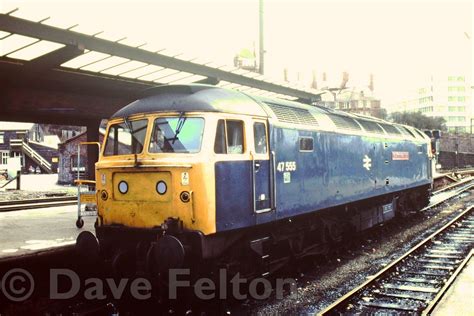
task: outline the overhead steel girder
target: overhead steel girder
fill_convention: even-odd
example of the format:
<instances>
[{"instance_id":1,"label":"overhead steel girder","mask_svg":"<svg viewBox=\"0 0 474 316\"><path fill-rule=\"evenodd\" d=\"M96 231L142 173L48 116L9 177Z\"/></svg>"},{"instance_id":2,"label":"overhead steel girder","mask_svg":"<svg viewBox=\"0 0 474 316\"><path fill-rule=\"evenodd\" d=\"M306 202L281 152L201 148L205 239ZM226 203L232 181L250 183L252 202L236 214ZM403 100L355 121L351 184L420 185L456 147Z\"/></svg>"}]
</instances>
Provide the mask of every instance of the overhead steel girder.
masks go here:
<instances>
[{"instance_id":1,"label":"overhead steel girder","mask_svg":"<svg viewBox=\"0 0 474 316\"><path fill-rule=\"evenodd\" d=\"M254 79L241 75L225 71L207 66L186 61L157 53L150 52L145 50L106 40L87 35L26 20L4 14L0 14L0 30L8 32L63 44L76 46L80 49L86 49L155 65L204 76L269 91L294 97L311 102L319 100L319 94L315 94L268 82Z\"/></svg>"}]
</instances>

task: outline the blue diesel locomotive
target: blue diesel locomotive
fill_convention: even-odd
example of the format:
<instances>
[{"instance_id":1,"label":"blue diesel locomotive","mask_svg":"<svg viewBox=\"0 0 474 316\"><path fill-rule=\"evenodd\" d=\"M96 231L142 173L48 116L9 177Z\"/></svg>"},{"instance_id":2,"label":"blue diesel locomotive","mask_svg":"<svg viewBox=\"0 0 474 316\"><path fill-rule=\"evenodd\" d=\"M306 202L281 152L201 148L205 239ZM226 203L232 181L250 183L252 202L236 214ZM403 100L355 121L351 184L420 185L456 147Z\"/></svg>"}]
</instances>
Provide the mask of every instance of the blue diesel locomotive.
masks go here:
<instances>
[{"instance_id":1,"label":"blue diesel locomotive","mask_svg":"<svg viewBox=\"0 0 474 316\"><path fill-rule=\"evenodd\" d=\"M342 240L345 234L365 229L427 205L432 184L430 139L417 129L376 119L294 102L251 96L241 92L205 85L160 86L149 91L147 95L118 111L109 121L99 161L96 165L98 216L95 239L91 233L81 233L76 246L91 253L97 253L118 272L129 268L153 274L166 269L215 260L240 265L243 270L259 267L259 273L266 274L282 265L287 260L325 252L332 243Z\"/></svg>"}]
</instances>

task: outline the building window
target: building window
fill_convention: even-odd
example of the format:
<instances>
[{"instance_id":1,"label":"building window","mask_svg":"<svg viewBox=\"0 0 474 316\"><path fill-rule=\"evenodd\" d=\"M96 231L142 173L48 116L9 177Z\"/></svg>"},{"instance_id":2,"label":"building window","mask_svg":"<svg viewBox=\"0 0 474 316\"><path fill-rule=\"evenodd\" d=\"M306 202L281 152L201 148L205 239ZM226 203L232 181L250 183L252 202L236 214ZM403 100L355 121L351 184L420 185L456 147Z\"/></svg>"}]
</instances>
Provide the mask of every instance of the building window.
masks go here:
<instances>
[{"instance_id":1,"label":"building window","mask_svg":"<svg viewBox=\"0 0 474 316\"><path fill-rule=\"evenodd\" d=\"M18 157L20 158L20 162L21 166L25 167L24 160L24 156L22 152L11 152L11 157L16 158L14 157Z\"/></svg>"},{"instance_id":2,"label":"building window","mask_svg":"<svg viewBox=\"0 0 474 316\"><path fill-rule=\"evenodd\" d=\"M459 102L464 102L465 101L465 97L463 96L458 96L457 99Z\"/></svg>"},{"instance_id":3,"label":"building window","mask_svg":"<svg viewBox=\"0 0 474 316\"><path fill-rule=\"evenodd\" d=\"M0 132L0 144L3 144L4 142L4 132Z\"/></svg>"},{"instance_id":4,"label":"building window","mask_svg":"<svg viewBox=\"0 0 474 316\"><path fill-rule=\"evenodd\" d=\"M0 154L0 164L5 165L7 165L9 156L9 152L7 151L1 151Z\"/></svg>"}]
</instances>

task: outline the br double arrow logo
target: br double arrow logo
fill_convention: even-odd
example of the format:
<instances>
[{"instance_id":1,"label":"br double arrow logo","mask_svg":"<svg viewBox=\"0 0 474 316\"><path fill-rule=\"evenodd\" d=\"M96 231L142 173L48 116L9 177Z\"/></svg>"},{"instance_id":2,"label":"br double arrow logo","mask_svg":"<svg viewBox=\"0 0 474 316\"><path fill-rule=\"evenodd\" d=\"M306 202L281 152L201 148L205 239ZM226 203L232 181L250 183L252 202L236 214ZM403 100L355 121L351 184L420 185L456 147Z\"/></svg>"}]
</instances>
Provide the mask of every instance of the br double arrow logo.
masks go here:
<instances>
[{"instance_id":1,"label":"br double arrow logo","mask_svg":"<svg viewBox=\"0 0 474 316\"><path fill-rule=\"evenodd\" d=\"M371 166L372 166L371 162L371 158L366 155L365 156L363 159L363 167L370 171Z\"/></svg>"}]
</instances>

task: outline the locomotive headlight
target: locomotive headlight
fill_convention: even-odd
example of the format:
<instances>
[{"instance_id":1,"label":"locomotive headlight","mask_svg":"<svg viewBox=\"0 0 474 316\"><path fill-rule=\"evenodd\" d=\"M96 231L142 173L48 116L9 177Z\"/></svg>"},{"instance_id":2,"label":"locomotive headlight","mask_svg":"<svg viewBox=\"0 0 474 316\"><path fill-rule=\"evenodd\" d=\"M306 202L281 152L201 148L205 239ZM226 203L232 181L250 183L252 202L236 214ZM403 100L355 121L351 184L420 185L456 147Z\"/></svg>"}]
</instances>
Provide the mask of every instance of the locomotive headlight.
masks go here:
<instances>
[{"instance_id":1,"label":"locomotive headlight","mask_svg":"<svg viewBox=\"0 0 474 316\"><path fill-rule=\"evenodd\" d=\"M156 191L161 195L165 194L167 191L167 186L165 182L163 181L159 181L156 186Z\"/></svg>"},{"instance_id":2,"label":"locomotive headlight","mask_svg":"<svg viewBox=\"0 0 474 316\"><path fill-rule=\"evenodd\" d=\"M102 200L106 201L108 198L108 194L106 190L102 190L100 195Z\"/></svg>"},{"instance_id":3,"label":"locomotive headlight","mask_svg":"<svg viewBox=\"0 0 474 316\"><path fill-rule=\"evenodd\" d=\"M124 181L120 181L118 185L118 189L120 193L125 194L128 192L128 183Z\"/></svg>"},{"instance_id":4,"label":"locomotive headlight","mask_svg":"<svg viewBox=\"0 0 474 316\"><path fill-rule=\"evenodd\" d=\"M191 198L191 194L187 191L183 191L182 193L181 191L180 197L181 201L185 203L188 203L189 202Z\"/></svg>"}]
</instances>

